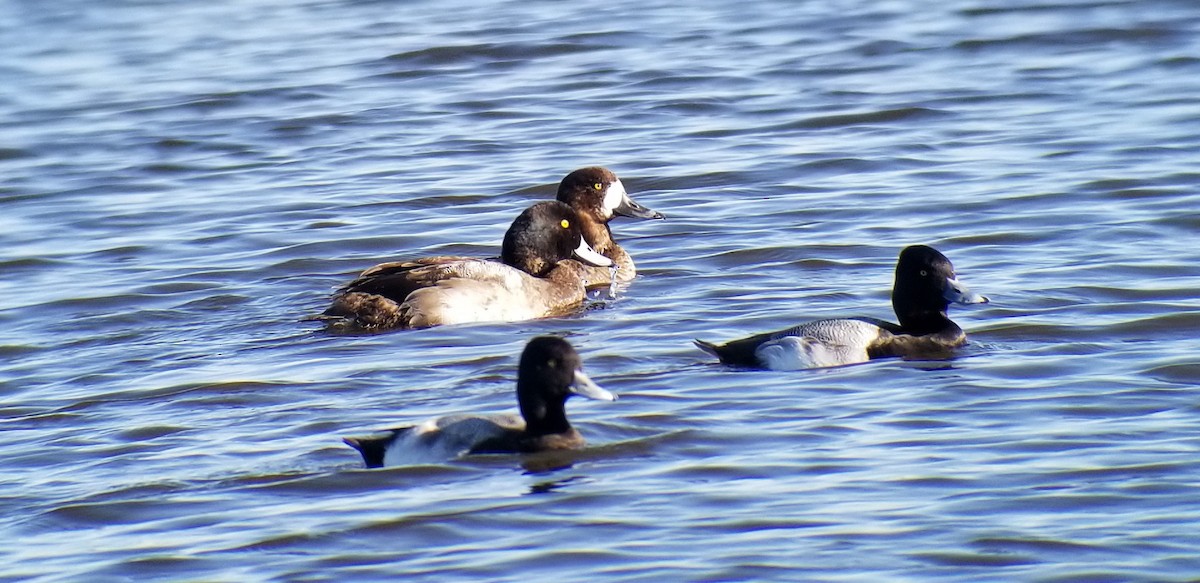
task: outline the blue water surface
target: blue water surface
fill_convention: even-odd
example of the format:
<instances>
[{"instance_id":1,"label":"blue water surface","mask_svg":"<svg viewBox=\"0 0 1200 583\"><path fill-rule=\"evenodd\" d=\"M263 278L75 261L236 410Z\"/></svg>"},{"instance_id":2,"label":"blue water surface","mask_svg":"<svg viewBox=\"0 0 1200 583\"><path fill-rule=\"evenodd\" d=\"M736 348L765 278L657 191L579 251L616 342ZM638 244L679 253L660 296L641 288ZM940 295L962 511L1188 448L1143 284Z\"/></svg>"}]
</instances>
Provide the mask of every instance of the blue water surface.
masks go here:
<instances>
[{"instance_id":1,"label":"blue water surface","mask_svg":"<svg viewBox=\"0 0 1200 583\"><path fill-rule=\"evenodd\" d=\"M0 476L0 581L41 581L690 580L1085 581L1190 580L1200 576L1200 268L1200 6L1185 0L890 1L634 2L267 0L55 2L0 0ZM302 318L322 311L335 287L375 262L437 254L495 255L508 222L574 168L598 163L615 170L638 202L667 214L667 221L614 221L614 233L639 264L638 281L569 318L362 335L331 334ZM760 372L724 368L690 344L693 337L721 341L827 316L888 317L892 266L906 244L937 246L992 304L952 311L972 341L949 361L886 360L827 370ZM430 466L369 471L339 437L450 412L512 411L516 356L530 336L564 334L581 351L590 376L622 397L616 403L570 402L569 413L590 447L550 456L485 456Z\"/></svg>"}]
</instances>

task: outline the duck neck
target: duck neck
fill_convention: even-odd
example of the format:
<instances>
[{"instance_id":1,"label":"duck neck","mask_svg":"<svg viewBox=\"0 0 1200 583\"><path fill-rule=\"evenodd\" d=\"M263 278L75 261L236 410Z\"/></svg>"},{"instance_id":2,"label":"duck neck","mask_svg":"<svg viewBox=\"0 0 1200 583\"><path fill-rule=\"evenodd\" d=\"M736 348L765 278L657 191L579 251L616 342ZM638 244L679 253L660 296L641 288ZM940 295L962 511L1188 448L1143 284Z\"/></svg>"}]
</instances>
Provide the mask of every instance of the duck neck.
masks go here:
<instances>
[{"instance_id":1,"label":"duck neck","mask_svg":"<svg viewBox=\"0 0 1200 583\"><path fill-rule=\"evenodd\" d=\"M902 312L897 306L896 311L900 326L906 334L919 335L933 334L941 331L954 324L949 318L945 309L917 308L910 308Z\"/></svg>"},{"instance_id":2,"label":"duck neck","mask_svg":"<svg viewBox=\"0 0 1200 583\"><path fill-rule=\"evenodd\" d=\"M565 260L560 262L543 277L554 283L557 289L562 289L566 293L573 297L585 288L585 267L577 261L573 260Z\"/></svg>"},{"instance_id":3,"label":"duck neck","mask_svg":"<svg viewBox=\"0 0 1200 583\"><path fill-rule=\"evenodd\" d=\"M526 434L533 436L564 433L572 429L565 415L565 398L560 401L553 399L535 398L525 397L526 393L518 382L518 396L520 412L526 423Z\"/></svg>"},{"instance_id":4,"label":"duck neck","mask_svg":"<svg viewBox=\"0 0 1200 583\"><path fill-rule=\"evenodd\" d=\"M501 257L504 263L536 277L543 277L554 268L556 264L536 255L517 252L509 256Z\"/></svg>"},{"instance_id":5,"label":"duck neck","mask_svg":"<svg viewBox=\"0 0 1200 583\"><path fill-rule=\"evenodd\" d=\"M584 238L590 247L599 253L608 256L612 248L616 245L612 238L611 231L607 223L597 220L589 213L580 213L581 229Z\"/></svg>"}]
</instances>

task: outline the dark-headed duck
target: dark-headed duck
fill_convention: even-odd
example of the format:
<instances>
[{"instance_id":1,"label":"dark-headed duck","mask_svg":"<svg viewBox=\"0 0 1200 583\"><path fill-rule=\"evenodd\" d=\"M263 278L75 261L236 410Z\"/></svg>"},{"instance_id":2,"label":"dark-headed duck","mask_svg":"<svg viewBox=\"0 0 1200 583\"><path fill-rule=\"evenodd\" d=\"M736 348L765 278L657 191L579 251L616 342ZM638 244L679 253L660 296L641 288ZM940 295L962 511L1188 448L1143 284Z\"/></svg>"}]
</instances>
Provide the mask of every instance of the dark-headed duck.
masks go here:
<instances>
[{"instance_id":1,"label":"dark-headed duck","mask_svg":"<svg viewBox=\"0 0 1200 583\"><path fill-rule=\"evenodd\" d=\"M835 366L864 362L871 359L894 356L914 357L946 355L949 351L965 343L967 334L947 317L949 303L968 304L988 303L988 298L974 293L957 280L953 265L943 254L928 246L917 245L905 248L898 258L891 301L900 325L872 318L826 319L807 323L781 331L761 334L719 345L699 340L694 341L700 348L718 358L725 364L780 370Z\"/></svg>"},{"instance_id":2,"label":"dark-headed duck","mask_svg":"<svg viewBox=\"0 0 1200 583\"><path fill-rule=\"evenodd\" d=\"M506 414L478 415L461 414L434 418L417 425L386 430L378 435L344 438L345 442L361 453L367 468L439 462L470 454L530 453L550 450L579 449L585 444L584 437L566 420L565 403L570 396L577 395L592 399L612 401L617 397L594 382L583 372L581 357L567 341L551 335L532 338L520 357L516 392L520 415Z\"/></svg>"}]
</instances>

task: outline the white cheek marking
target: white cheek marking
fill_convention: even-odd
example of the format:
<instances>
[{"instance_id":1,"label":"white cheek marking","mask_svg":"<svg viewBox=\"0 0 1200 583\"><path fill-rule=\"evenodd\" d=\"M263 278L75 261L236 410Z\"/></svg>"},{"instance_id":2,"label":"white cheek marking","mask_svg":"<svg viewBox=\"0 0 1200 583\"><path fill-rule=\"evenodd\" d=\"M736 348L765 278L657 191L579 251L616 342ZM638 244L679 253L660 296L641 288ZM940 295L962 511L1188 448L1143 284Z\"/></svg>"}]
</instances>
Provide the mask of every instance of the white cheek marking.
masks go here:
<instances>
[{"instance_id":1,"label":"white cheek marking","mask_svg":"<svg viewBox=\"0 0 1200 583\"><path fill-rule=\"evenodd\" d=\"M579 258L592 265L602 267L609 266L613 264L610 259L594 250L587 244L586 240L581 237L579 246L574 250L574 254Z\"/></svg>"},{"instance_id":2,"label":"white cheek marking","mask_svg":"<svg viewBox=\"0 0 1200 583\"><path fill-rule=\"evenodd\" d=\"M606 215L611 217L614 213L615 209L627 198L627 193L621 181L617 179L610 185L603 201L603 205Z\"/></svg>"}]
</instances>

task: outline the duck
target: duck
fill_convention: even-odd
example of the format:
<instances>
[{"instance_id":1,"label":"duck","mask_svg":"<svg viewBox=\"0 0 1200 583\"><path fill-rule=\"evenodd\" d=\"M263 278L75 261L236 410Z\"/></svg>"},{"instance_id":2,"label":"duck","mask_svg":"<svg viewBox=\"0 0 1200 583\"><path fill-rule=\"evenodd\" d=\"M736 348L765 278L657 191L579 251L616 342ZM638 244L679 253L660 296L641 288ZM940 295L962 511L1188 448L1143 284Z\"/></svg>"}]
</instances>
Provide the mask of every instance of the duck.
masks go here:
<instances>
[{"instance_id":1,"label":"duck","mask_svg":"<svg viewBox=\"0 0 1200 583\"><path fill-rule=\"evenodd\" d=\"M582 448L587 443L581 433L570 424L565 413L565 402L573 395L604 401L615 401L617 396L603 388L584 373L580 355L568 341L556 336L537 336L527 343L520 356L516 391L520 414L457 414L433 418L416 425L388 429L373 435L343 438L345 443L359 452L367 468L442 462L471 454L513 454Z\"/></svg>"},{"instance_id":2,"label":"duck","mask_svg":"<svg viewBox=\"0 0 1200 583\"><path fill-rule=\"evenodd\" d=\"M614 275L613 270L594 266L584 269L590 286L611 285L614 280L619 284L627 284L636 278L636 267L630 255L614 240L608 223L617 216L641 219L666 219L664 214L640 205L631 198L620 179L609 169L598 166L578 168L566 175L559 184L555 199L571 206L581 217L584 238L593 249L610 259L617 268Z\"/></svg>"},{"instance_id":3,"label":"duck","mask_svg":"<svg viewBox=\"0 0 1200 583\"><path fill-rule=\"evenodd\" d=\"M891 302L899 324L868 317L817 320L779 331L759 334L720 345L696 339L696 346L719 359L722 364L773 370L793 370L848 365L886 357L931 358L945 355L966 342L966 333L947 316L950 303L967 305L989 303L989 298L973 292L956 277L954 266L946 256L928 245L913 245L902 249L897 262Z\"/></svg>"},{"instance_id":4,"label":"duck","mask_svg":"<svg viewBox=\"0 0 1200 583\"><path fill-rule=\"evenodd\" d=\"M583 264L601 268L611 266L612 261L591 248L582 235L583 222L571 207L558 201L542 201L527 208L512 222L503 239L500 260L452 256L438 256L379 264L366 270L336 293L331 305L320 317L332 328L369 330L408 329L466 323L519 321L573 313L586 297L587 274Z\"/></svg>"}]
</instances>

